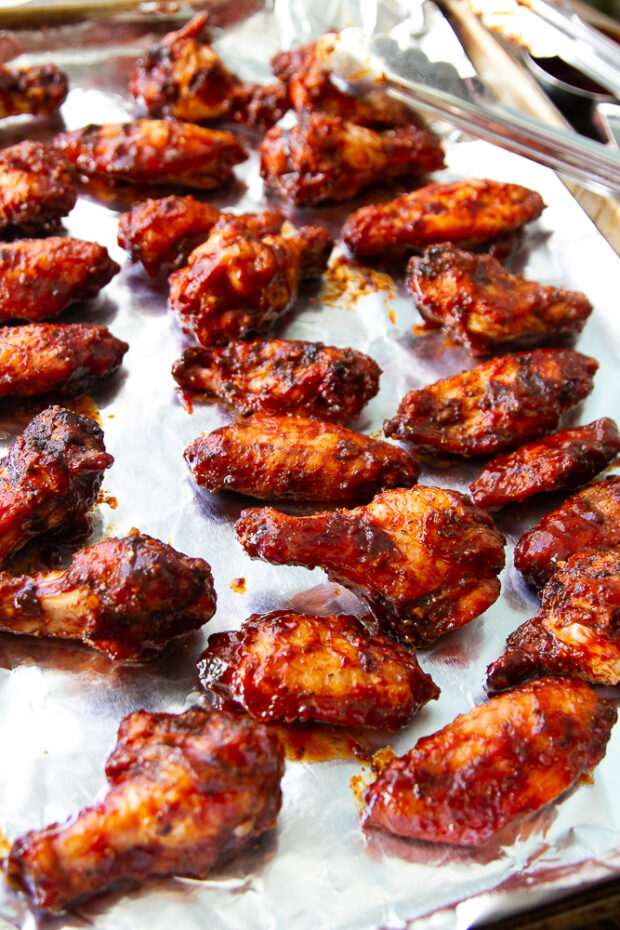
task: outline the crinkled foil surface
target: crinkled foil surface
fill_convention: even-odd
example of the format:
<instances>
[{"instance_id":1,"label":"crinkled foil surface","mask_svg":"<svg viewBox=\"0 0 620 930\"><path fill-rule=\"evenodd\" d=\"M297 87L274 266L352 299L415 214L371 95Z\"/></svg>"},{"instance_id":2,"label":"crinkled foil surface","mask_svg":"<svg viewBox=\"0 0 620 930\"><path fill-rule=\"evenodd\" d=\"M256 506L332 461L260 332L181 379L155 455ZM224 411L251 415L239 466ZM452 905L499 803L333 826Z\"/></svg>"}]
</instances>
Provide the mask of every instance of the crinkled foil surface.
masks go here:
<instances>
[{"instance_id":1,"label":"crinkled foil surface","mask_svg":"<svg viewBox=\"0 0 620 930\"><path fill-rule=\"evenodd\" d=\"M287 607L323 612L364 610L353 595L326 582L323 572L251 562L234 539L233 523L249 499L197 491L181 455L193 438L232 419L224 406L196 403L190 415L176 391L169 369L184 347L182 334L166 308L166 282L150 282L116 245L117 218L137 194L84 187L66 226L71 235L103 242L123 269L97 299L63 313L63 320L103 323L131 345L120 378L93 395L114 465L107 473L93 537L125 533L134 526L212 564L218 598L218 611L205 630L146 668L122 667L79 647L0 635L0 826L9 840L32 828L63 820L105 792L104 762L114 746L119 719L135 709L179 711L197 700L195 664L210 632L235 628L251 613ZM287 762L278 828L245 854L202 881L174 879L150 882L128 895L108 894L58 919L36 917L17 893L0 884L0 927L93 928L100 930L238 930L375 930L379 928L463 928L510 913L615 873L620 865L620 727L591 780L523 825L499 845L472 851L405 841L361 829L350 778L363 770L356 758ZM540 220L529 228L511 266L532 278L585 291L596 308L576 346L600 361L594 391L570 421L586 423L605 414L620 419L620 334L617 257L552 172L480 141L458 138L445 129L448 168L437 179L483 176L522 183L541 192L548 206ZM377 434L406 391L473 365L472 358L437 334L419 334L420 317L398 281L364 271L346 259L340 244L321 288L306 293L278 332L288 337L354 347L373 356L383 369L380 394L365 409L356 428ZM352 0L277 0L274 10L260 10L221 31L215 44L227 64L246 78L268 79L268 58L280 48L312 39L331 26L362 25L369 31L417 31L428 56L453 62L464 77L473 71L441 15L431 9L423 20L418 9ZM537 600L511 565L514 540L554 504L550 500L500 514L497 522L509 539L501 599L482 617L418 654L421 664L441 687L441 696L391 741L397 753L485 699L482 682L486 665L502 652L506 635L536 610ZM27 50L25 61L55 60L70 74L72 89L61 115L67 128L125 118L133 113L125 84L133 60L155 35L154 22L123 18L33 31L29 38L5 33L0 47L5 57ZM235 170L239 183L210 200L239 212L266 207L255 154L257 138L252 159ZM465 490L481 465L467 462L454 468L425 468L420 481ZM292 221L323 221L336 234L358 202L309 211L289 211ZM0 145L51 132L45 125L18 119L0 128ZM29 418L0 412L1 442L5 449Z\"/></svg>"}]
</instances>

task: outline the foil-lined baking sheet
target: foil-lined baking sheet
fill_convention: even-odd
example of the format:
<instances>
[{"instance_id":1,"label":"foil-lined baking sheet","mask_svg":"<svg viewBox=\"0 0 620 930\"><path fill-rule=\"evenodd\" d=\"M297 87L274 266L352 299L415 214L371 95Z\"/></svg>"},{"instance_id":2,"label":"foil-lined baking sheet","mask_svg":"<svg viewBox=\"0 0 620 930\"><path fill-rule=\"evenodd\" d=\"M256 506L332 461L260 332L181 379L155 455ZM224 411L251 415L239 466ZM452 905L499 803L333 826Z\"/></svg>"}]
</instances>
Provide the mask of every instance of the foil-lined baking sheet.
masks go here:
<instances>
[{"instance_id":1,"label":"foil-lined baking sheet","mask_svg":"<svg viewBox=\"0 0 620 930\"><path fill-rule=\"evenodd\" d=\"M251 562L234 539L233 522L250 499L197 490L183 460L182 450L198 435L233 419L223 405L195 403L190 414L176 389L169 369L186 342L166 307L166 281L150 281L116 244L118 215L137 199L154 193L85 186L65 226L70 234L104 243L123 268L97 299L70 309L62 320L103 323L131 345L119 378L92 395L115 464L106 474L93 537L125 533L134 526L212 564L218 598L217 614L204 630L151 666L137 668L116 665L82 648L0 634L0 826L9 841L30 829L67 818L105 792L104 762L114 745L120 718L135 709L179 711L197 700L195 663L211 632L235 628L251 613L286 607L319 612L364 612L355 596L325 580L323 572ZM465 928L519 910L620 870L620 732L618 728L593 779L479 852L414 842L362 830L350 779L364 773L360 761L353 757L287 762L277 829L235 860L214 871L206 881L175 879L152 881L126 895L108 894L59 918L37 918L17 893L0 883L0 928L96 928L100 930L204 930L378 930ZM617 310L618 258L552 172L483 142L461 138L444 126L448 168L434 176L438 180L482 176L524 184L541 192L548 206L540 219L529 227L510 267L538 280L585 291L596 308L576 346L600 362L594 390L570 421L584 423L605 415L620 419L620 323ZM471 366L474 360L439 334L420 333L420 318L397 278L354 265L339 242L322 285L304 293L297 307L277 330L283 336L360 349L375 358L383 370L380 393L364 410L356 428L377 435L406 391ZM429 57L451 62L464 77L474 72L437 8L345 0L276 0L275 4L225 28L214 44L228 65L246 78L269 79L268 57L295 41L307 42L329 28L360 24L370 31L413 31ZM389 741L398 754L484 699L485 666L503 651L506 635L536 610L537 600L511 565L514 540L561 498L552 498L498 514L497 521L509 540L500 600L482 617L419 653L419 661L441 688L441 697ZM134 59L164 27L159 19L120 18L1 36L0 48L24 52L23 62L54 60L69 73L72 90L60 113L67 128L132 116L126 81ZM236 184L208 198L217 206L240 212L277 205L263 196L256 154L257 137L243 136L254 149L250 160L236 169ZM384 190L347 204L287 212L294 222L324 222L337 237L346 215ZM465 490L482 466L469 462L449 468L425 466L420 481ZM25 137L45 137L61 128L19 118L0 127L1 146ZM0 410L3 451L35 411L16 415ZM28 557L42 565L50 548L30 546Z\"/></svg>"}]
</instances>

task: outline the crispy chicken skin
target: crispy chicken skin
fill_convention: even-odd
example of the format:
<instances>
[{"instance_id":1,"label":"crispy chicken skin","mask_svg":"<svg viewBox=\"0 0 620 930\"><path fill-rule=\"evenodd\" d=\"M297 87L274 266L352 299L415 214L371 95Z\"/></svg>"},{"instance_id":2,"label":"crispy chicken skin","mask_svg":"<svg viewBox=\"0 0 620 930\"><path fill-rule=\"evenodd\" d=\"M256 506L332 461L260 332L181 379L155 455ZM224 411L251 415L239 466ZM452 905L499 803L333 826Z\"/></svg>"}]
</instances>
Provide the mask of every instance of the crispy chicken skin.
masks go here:
<instances>
[{"instance_id":1,"label":"crispy chicken skin","mask_svg":"<svg viewBox=\"0 0 620 930\"><path fill-rule=\"evenodd\" d=\"M363 824L407 837L466 846L482 846L508 824L551 803L594 768L604 756L609 735L617 717L617 710L579 679L545 678L495 698L461 716L435 734L421 738L412 750L390 762L366 792Z\"/></svg>"},{"instance_id":2,"label":"crispy chicken skin","mask_svg":"<svg viewBox=\"0 0 620 930\"><path fill-rule=\"evenodd\" d=\"M81 812L68 822L29 832L14 842L5 867L9 878L27 893L35 907L56 912L78 901L115 885L139 884L149 876L179 875L203 878L215 864L231 856L274 825L281 803L280 783L284 770L283 752L276 733L249 718L193 707L181 715L136 711L121 720L117 744L106 765L106 777L110 787L104 799Z\"/></svg>"},{"instance_id":3,"label":"crispy chicken skin","mask_svg":"<svg viewBox=\"0 0 620 930\"><path fill-rule=\"evenodd\" d=\"M261 175L267 189L297 206L315 205L327 201L348 200L368 185L426 173L443 168L443 152L439 139L427 130L411 126L380 133L372 129L347 122L338 117L315 113L293 128L285 129L275 126L269 130L260 146Z\"/></svg>"},{"instance_id":4,"label":"crispy chicken skin","mask_svg":"<svg viewBox=\"0 0 620 930\"><path fill-rule=\"evenodd\" d=\"M395 730L406 725L411 716L430 700L438 698L439 691L430 677L420 669L413 651L380 634L370 635L356 617L344 615L315 616L281 610L263 615L254 615L244 622L240 631L213 634L197 665L201 684L261 721L314 721L347 727L377 727Z\"/></svg>"},{"instance_id":5,"label":"crispy chicken skin","mask_svg":"<svg viewBox=\"0 0 620 930\"><path fill-rule=\"evenodd\" d=\"M445 242L450 242L467 247L485 244L518 230L524 225L540 216L545 206L539 194L519 185L483 179L469 179L446 183L433 183L384 204L365 206L356 211L346 222L342 231L344 241L357 257L374 256L397 257L406 251L421 251L429 245Z\"/></svg>"},{"instance_id":6,"label":"crispy chicken skin","mask_svg":"<svg viewBox=\"0 0 620 930\"><path fill-rule=\"evenodd\" d=\"M366 601L386 633L403 642L418 645L428 644L444 633L468 623L489 607L498 598L500 586L497 576L504 565L504 538L488 515L476 508L466 496L451 490L419 485L411 489L395 489L378 494L370 504L351 510L340 510L307 516L290 516L269 508L244 510L235 526L238 539L250 556L274 563L324 568L330 580L349 588Z\"/></svg>"},{"instance_id":7,"label":"crispy chicken skin","mask_svg":"<svg viewBox=\"0 0 620 930\"><path fill-rule=\"evenodd\" d=\"M210 46L210 35L207 28L208 13L202 12L193 17L182 29L169 33L159 42L151 46L138 61L130 77L129 89L141 112L151 117L171 117L196 123L223 120L243 123L254 129L264 130L279 120L289 107L287 87L280 82L265 86L245 83L227 69Z\"/></svg>"},{"instance_id":8,"label":"crispy chicken skin","mask_svg":"<svg viewBox=\"0 0 620 930\"><path fill-rule=\"evenodd\" d=\"M67 76L54 64L49 63L41 65L22 68L13 68L0 65L0 118L21 114L48 115L55 113L66 98L68 90Z\"/></svg>"},{"instance_id":9,"label":"crispy chicken skin","mask_svg":"<svg viewBox=\"0 0 620 930\"><path fill-rule=\"evenodd\" d=\"M490 665L487 671L487 690L491 693L502 691L524 681L546 675L573 676L598 685L617 685L620 681L620 548L600 552L594 551L577 553L567 559L546 584L541 595L541 606L535 617L527 621L508 637L506 650L503 656Z\"/></svg>"},{"instance_id":10,"label":"crispy chicken skin","mask_svg":"<svg viewBox=\"0 0 620 930\"><path fill-rule=\"evenodd\" d=\"M538 284L507 272L496 258L489 255L468 253L448 243L428 247L421 257L415 256L409 261L407 285L415 298L419 312L429 323L442 327L456 341L464 345L475 355L493 354L495 347L507 344L536 345L580 332L593 308L583 293Z\"/></svg>"},{"instance_id":11,"label":"crispy chicken skin","mask_svg":"<svg viewBox=\"0 0 620 930\"><path fill-rule=\"evenodd\" d=\"M233 133L204 128L180 121L143 119L121 124L89 125L77 130L56 135L54 142L80 174L104 178L113 183L129 183L152 186L170 184L199 189L211 189L223 186L231 180L233 166L247 159L246 153Z\"/></svg>"},{"instance_id":12,"label":"crispy chicken skin","mask_svg":"<svg viewBox=\"0 0 620 930\"><path fill-rule=\"evenodd\" d=\"M265 500L288 499L304 501L368 501L379 491L397 487L410 487L416 482L420 469L418 463L400 447L360 434L342 426L302 416L259 413L239 422L224 426L194 440L185 451L185 459L197 483L211 491L232 490Z\"/></svg>"},{"instance_id":13,"label":"crispy chicken skin","mask_svg":"<svg viewBox=\"0 0 620 930\"><path fill-rule=\"evenodd\" d=\"M134 531L124 538L105 540L76 552L67 570L16 577L0 571L0 631L81 641L115 660L143 661L154 658L176 639L200 627L210 619L215 611L216 600L209 564L202 559L188 557L163 542Z\"/></svg>"},{"instance_id":14,"label":"crispy chicken skin","mask_svg":"<svg viewBox=\"0 0 620 930\"><path fill-rule=\"evenodd\" d=\"M491 461L476 480L470 486L471 496L477 505L489 511L497 510L509 503L525 501L535 494L565 488L576 488L590 481L620 453L620 435L614 421L609 418L602 418L582 427L568 429L549 435L538 441L524 446L512 453L501 455Z\"/></svg>"},{"instance_id":15,"label":"crispy chicken skin","mask_svg":"<svg viewBox=\"0 0 620 930\"><path fill-rule=\"evenodd\" d=\"M592 389L592 379L599 365L594 359L570 349L538 349L492 359L473 368L408 393L401 402L396 416L384 423L384 434L412 441L420 449L431 451L437 450L467 457L479 454L491 454L518 446L556 428L562 416L586 397Z\"/></svg>"},{"instance_id":16,"label":"crispy chicken skin","mask_svg":"<svg viewBox=\"0 0 620 930\"><path fill-rule=\"evenodd\" d=\"M70 212L76 203L77 193L73 170L65 157L52 146L40 142L24 141L0 151L0 231L10 230L14 227L25 232L55 230L60 227L62 218Z\"/></svg>"},{"instance_id":17,"label":"crispy chicken skin","mask_svg":"<svg viewBox=\"0 0 620 930\"><path fill-rule=\"evenodd\" d=\"M105 451L102 431L94 420L57 406L51 406L35 417L13 443L0 464L0 561L35 537L49 531L70 528L80 523L95 502L103 477L103 471L113 463L113 457Z\"/></svg>"},{"instance_id":18,"label":"crispy chicken skin","mask_svg":"<svg viewBox=\"0 0 620 930\"><path fill-rule=\"evenodd\" d=\"M201 345L220 345L238 337L251 336L268 329L274 321L289 311L297 299L299 281L319 276L325 269L334 242L326 229L318 226L304 226L286 235L278 234L264 235L262 231L249 228L242 217L224 217L213 229L208 239L191 253L187 266L171 274L169 306L179 320L185 333L192 334Z\"/></svg>"},{"instance_id":19,"label":"crispy chicken skin","mask_svg":"<svg viewBox=\"0 0 620 930\"><path fill-rule=\"evenodd\" d=\"M222 348L189 347L173 366L172 374L182 388L205 392L208 396L226 401L244 415L255 412L304 415L344 425L350 420L356 419L367 402L378 393L381 370L372 358L350 348L337 348L317 343L271 339L245 342L234 340Z\"/></svg>"},{"instance_id":20,"label":"crispy chicken skin","mask_svg":"<svg viewBox=\"0 0 620 930\"><path fill-rule=\"evenodd\" d=\"M52 392L57 396L73 397L90 389L103 379L117 371L128 348L128 344L114 337L106 327L93 325L36 323L27 325L0 328L0 397L21 397L42 395Z\"/></svg>"},{"instance_id":21,"label":"crispy chicken skin","mask_svg":"<svg viewBox=\"0 0 620 930\"><path fill-rule=\"evenodd\" d=\"M93 297L119 272L120 266L110 258L106 248L96 243L60 236L43 239L26 239L0 244L0 320L15 319L35 321L56 316L72 302Z\"/></svg>"},{"instance_id":22,"label":"crispy chicken skin","mask_svg":"<svg viewBox=\"0 0 620 930\"><path fill-rule=\"evenodd\" d=\"M594 483L575 494L556 509L542 518L537 525L521 536L515 548L514 565L537 589L543 587L555 572L573 554L587 550L601 551L620 546L620 475L614 475L604 480Z\"/></svg>"}]
</instances>

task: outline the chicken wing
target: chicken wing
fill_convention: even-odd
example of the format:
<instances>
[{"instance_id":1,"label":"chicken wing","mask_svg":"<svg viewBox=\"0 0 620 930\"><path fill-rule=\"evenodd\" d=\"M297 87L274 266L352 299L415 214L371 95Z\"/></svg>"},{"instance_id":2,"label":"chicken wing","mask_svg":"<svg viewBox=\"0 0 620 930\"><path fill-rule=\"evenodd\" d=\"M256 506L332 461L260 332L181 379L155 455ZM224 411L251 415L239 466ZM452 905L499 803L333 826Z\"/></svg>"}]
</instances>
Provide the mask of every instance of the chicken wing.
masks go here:
<instances>
[{"instance_id":1,"label":"chicken wing","mask_svg":"<svg viewBox=\"0 0 620 930\"><path fill-rule=\"evenodd\" d=\"M512 453L499 456L491 461L476 480L470 486L471 495L477 505L489 511L497 510L510 502L521 502L536 494L564 488L575 488L590 481L620 453L620 435L614 421L608 418L602 418L586 426L561 431L545 437L537 442L524 446Z\"/></svg>"},{"instance_id":2,"label":"chicken wing","mask_svg":"<svg viewBox=\"0 0 620 930\"><path fill-rule=\"evenodd\" d=\"M44 239L28 239L0 244L0 320L16 319L34 321L56 316L72 302L93 297L119 272L120 266L110 258L106 248L96 243L61 237L51 237Z\"/></svg>"},{"instance_id":3,"label":"chicken wing","mask_svg":"<svg viewBox=\"0 0 620 930\"><path fill-rule=\"evenodd\" d=\"M0 150L0 231L5 232L14 227L25 232L55 230L61 225L61 219L73 209L77 198L77 189L72 168L66 158L52 146L38 142L26 141Z\"/></svg>"},{"instance_id":4,"label":"chicken wing","mask_svg":"<svg viewBox=\"0 0 620 930\"><path fill-rule=\"evenodd\" d=\"M397 487L410 487L416 482L420 469L418 463L400 447L374 439L341 426L302 416L281 416L259 413L239 422L224 426L196 439L185 451L185 459L197 483L211 491L231 490L263 499L289 499L305 501L368 501L379 491Z\"/></svg>"},{"instance_id":5,"label":"chicken wing","mask_svg":"<svg viewBox=\"0 0 620 930\"><path fill-rule=\"evenodd\" d=\"M342 424L358 417L362 409L378 391L381 370L374 360L362 353L349 348L327 347L319 343L271 339L245 342L232 340L224 348L189 347L173 366L172 374L182 388L206 392L208 396L224 400L243 414L255 412L304 415Z\"/></svg>"},{"instance_id":6,"label":"chicken wing","mask_svg":"<svg viewBox=\"0 0 620 930\"><path fill-rule=\"evenodd\" d=\"M492 354L495 347L507 344L536 345L580 332L593 308L583 293L538 284L507 272L495 257L463 251L449 243L428 247L421 257L413 256L409 262L407 283L416 300L418 310L429 323L442 327L455 341L464 345L475 355Z\"/></svg>"},{"instance_id":7,"label":"chicken wing","mask_svg":"<svg viewBox=\"0 0 620 930\"><path fill-rule=\"evenodd\" d=\"M6 456L0 463L0 562L31 539L48 531L72 528L80 523L95 502L103 477L103 471L111 466L114 460L105 450L102 431L94 420L53 405L35 417L10 447Z\"/></svg>"},{"instance_id":8,"label":"chicken wing","mask_svg":"<svg viewBox=\"0 0 620 930\"><path fill-rule=\"evenodd\" d=\"M342 231L344 241L357 257L375 256L396 257L407 251L420 251L430 244L451 242L467 247L483 245L518 230L524 225L540 216L545 206L539 194L520 185L481 179L469 179L444 184L438 183L430 184L387 203L362 207L347 220Z\"/></svg>"},{"instance_id":9,"label":"chicken wing","mask_svg":"<svg viewBox=\"0 0 620 930\"><path fill-rule=\"evenodd\" d=\"M55 113L66 98L68 90L67 76L54 64L48 63L43 65L20 68L0 66L0 118L21 114L46 115Z\"/></svg>"},{"instance_id":10,"label":"chicken wing","mask_svg":"<svg viewBox=\"0 0 620 930\"><path fill-rule=\"evenodd\" d=\"M254 236L240 218L226 217L216 224L207 240L190 254L187 266L173 273L170 278L170 308L177 316L184 331L193 335L202 345L217 345L242 336L249 336L267 330L274 321L289 311L297 299L300 280L319 276L325 269L334 242L325 228L308 225L285 235Z\"/></svg>"},{"instance_id":11,"label":"chicken wing","mask_svg":"<svg viewBox=\"0 0 620 930\"><path fill-rule=\"evenodd\" d=\"M14 842L5 868L10 879L27 893L35 907L57 912L81 899L113 887L139 883L154 875L179 875L203 878L216 863L228 858L274 825L281 803L280 783L284 770L283 752L276 733L250 719L193 707L181 715L136 711L121 720L117 744L106 765L106 777L110 787L105 797L64 824L57 824L27 833Z\"/></svg>"},{"instance_id":12,"label":"chicken wing","mask_svg":"<svg viewBox=\"0 0 620 930\"><path fill-rule=\"evenodd\" d=\"M142 119L121 124L89 125L77 130L56 135L54 142L80 174L102 178L113 183L131 183L143 185L171 184L200 189L213 189L227 184L231 180L233 166L246 160L247 154L233 133L208 129L179 121Z\"/></svg>"},{"instance_id":13,"label":"chicken wing","mask_svg":"<svg viewBox=\"0 0 620 930\"><path fill-rule=\"evenodd\" d=\"M372 184L389 182L398 178L424 174L444 167L443 152L439 139L427 130L409 126L381 133L369 128L346 122L338 117L315 113L290 130L275 126L267 132L260 146L261 174L267 189L295 205L314 205L328 200L339 201L351 198L362 189Z\"/></svg>"},{"instance_id":14,"label":"chicken wing","mask_svg":"<svg viewBox=\"0 0 620 930\"><path fill-rule=\"evenodd\" d=\"M439 691L430 677L420 669L413 651L380 634L371 635L355 617L343 615L315 616L282 610L263 615L254 615L244 622L240 631L212 634L197 665L201 684L248 712L254 718L263 721L314 721L347 727L377 727L395 730L406 725L411 716L430 700L439 697Z\"/></svg>"},{"instance_id":15,"label":"chicken wing","mask_svg":"<svg viewBox=\"0 0 620 930\"><path fill-rule=\"evenodd\" d=\"M545 678L477 706L434 734L421 738L412 750L389 763L365 794L364 826L380 828L399 835L435 842L472 846L483 845L508 824L545 806L556 799L596 766L604 756L609 736L617 717L617 710L579 679Z\"/></svg>"},{"instance_id":16,"label":"chicken wing","mask_svg":"<svg viewBox=\"0 0 620 930\"><path fill-rule=\"evenodd\" d=\"M592 484L571 497L555 510L542 518L537 525L521 536L515 548L514 565L536 588L541 588L572 554L587 550L602 551L620 546L620 475L614 475L604 480Z\"/></svg>"},{"instance_id":17,"label":"chicken wing","mask_svg":"<svg viewBox=\"0 0 620 930\"><path fill-rule=\"evenodd\" d=\"M395 417L384 422L384 434L413 441L418 448L431 451L438 450L466 457L478 454L489 454L512 448L557 428L562 416L586 397L592 389L592 379L599 365L594 359L570 349L538 349L492 359L472 369L438 381L422 389L409 392L402 400Z\"/></svg>"},{"instance_id":18,"label":"chicken wing","mask_svg":"<svg viewBox=\"0 0 620 930\"><path fill-rule=\"evenodd\" d=\"M489 607L499 596L500 584L497 577L504 564L504 538L491 519L457 491L423 486L385 491L364 507L305 516L290 516L269 508L244 510L235 526L237 537L250 556L275 563L324 568L329 578L353 591L366 601L387 634L403 642L424 646L444 633L468 623Z\"/></svg>"}]
</instances>

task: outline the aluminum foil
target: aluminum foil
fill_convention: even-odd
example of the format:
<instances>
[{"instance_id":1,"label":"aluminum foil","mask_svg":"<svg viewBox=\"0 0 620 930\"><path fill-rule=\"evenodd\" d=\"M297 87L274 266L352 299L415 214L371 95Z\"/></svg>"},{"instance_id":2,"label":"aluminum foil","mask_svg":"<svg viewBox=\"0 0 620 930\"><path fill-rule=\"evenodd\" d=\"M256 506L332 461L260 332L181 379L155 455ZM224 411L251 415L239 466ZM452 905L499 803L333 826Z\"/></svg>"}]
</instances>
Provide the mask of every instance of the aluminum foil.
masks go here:
<instances>
[{"instance_id":1,"label":"aluminum foil","mask_svg":"<svg viewBox=\"0 0 620 930\"><path fill-rule=\"evenodd\" d=\"M0 635L0 827L8 839L69 816L105 792L104 762L113 747L120 718L135 709L179 711L197 700L195 664L210 632L235 628L250 614L289 606L320 612L363 612L354 595L326 581L323 572L251 562L234 539L233 523L249 499L197 490L181 456L192 439L232 419L232 413L219 404L195 404L191 415L182 403L169 370L186 343L166 307L166 282L152 282L116 245L118 213L127 208L137 192L86 187L65 225L70 234L104 243L123 269L97 299L65 311L62 320L104 323L131 345L119 378L93 395L114 465L107 473L93 537L125 533L134 526L212 564L218 598L217 614L204 630L145 669L119 666L83 648ZM471 851L400 840L377 832L363 833L350 780L363 770L354 757L318 762L288 761L283 786L283 807L274 833L203 881L176 879L152 881L128 895L108 894L62 917L42 919L33 914L22 896L0 883L0 927L115 930L168 929L347 930L467 928L616 873L620 865L620 728L591 780L513 831L504 844ZM478 175L521 183L542 192L548 207L528 230L511 266L536 279L585 291L596 308L576 346L600 362L593 393L571 419L582 424L605 415L620 418L620 324L617 311L618 258L552 172L480 141L458 137L444 126L448 169L435 175L439 181ZM278 332L287 337L353 347L372 355L383 369L380 394L365 408L356 428L377 434L406 391L474 364L463 349L449 345L440 334L420 334L420 319L400 280L354 266L339 243L321 288L307 291ZM430 57L447 59L465 76L474 72L437 9L347 0L277 0L274 10L263 10L221 32L215 44L225 61L247 78L268 79L268 56L295 41L307 41L330 27L361 25L370 31L413 31ZM503 651L506 635L536 610L537 600L511 565L513 541L551 507L551 499L500 514L497 522L509 539L501 598L484 616L419 653L420 662L441 688L441 696L391 741L397 754L486 698L482 685L486 666ZM162 24L121 18L21 34L3 34L4 48L28 53L23 61L54 60L70 74L72 90L61 111L66 128L125 118L133 113L126 89L130 65ZM210 200L239 212L266 207L255 155L236 170L237 184ZM424 468L420 481L465 490L481 466L467 463L450 468ZM323 221L336 234L356 203L289 212L292 221ZM49 126L19 118L0 128L0 144L50 132ZM0 412L3 451L28 419Z\"/></svg>"}]
</instances>

